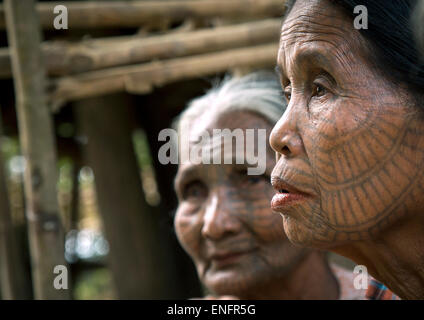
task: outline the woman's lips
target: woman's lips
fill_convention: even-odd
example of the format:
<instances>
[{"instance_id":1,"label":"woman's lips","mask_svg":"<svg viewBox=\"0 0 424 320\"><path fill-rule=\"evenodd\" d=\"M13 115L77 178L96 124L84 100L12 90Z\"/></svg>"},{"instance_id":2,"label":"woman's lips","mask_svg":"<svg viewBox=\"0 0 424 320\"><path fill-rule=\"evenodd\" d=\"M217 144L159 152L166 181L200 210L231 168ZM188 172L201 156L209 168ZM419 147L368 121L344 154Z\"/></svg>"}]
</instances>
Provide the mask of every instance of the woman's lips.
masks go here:
<instances>
[{"instance_id":1,"label":"woman's lips","mask_svg":"<svg viewBox=\"0 0 424 320\"><path fill-rule=\"evenodd\" d=\"M287 192L288 193L283 192L282 193L278 193L274 195L271 202L271 206L272 210L279 212L284 213L284 210L289 206L304 200L306 199L306 196L302 194L298 194Z\"/></svg>"},{"instance_id":2,"label":"woman's lips","mask_svg":"<svg viewBox=\"0 0 424 320\"><path fill-rule=\"evenodd\" d=\"M299 190L293 186L288 184L279 177L272 177L271 182L273 187L277 192L272 199L271 206L272 210L282 213L286 213L286 209L291 206L305 200L309 197L309 195Z\"/></svg>"},{"instance_id":3,"label":"woman's lips","mask_svg":"<svg viewBox=\"0 0 424 320\"><path fill-rule=\"evenodd\" d=\"M237 262L245 255L251 252L252 251L244 251L242 252L235 252L217 255L212 255L211 259L215 266L219 268L222 267L233 264Z\"/></svg>"}]
</instances>

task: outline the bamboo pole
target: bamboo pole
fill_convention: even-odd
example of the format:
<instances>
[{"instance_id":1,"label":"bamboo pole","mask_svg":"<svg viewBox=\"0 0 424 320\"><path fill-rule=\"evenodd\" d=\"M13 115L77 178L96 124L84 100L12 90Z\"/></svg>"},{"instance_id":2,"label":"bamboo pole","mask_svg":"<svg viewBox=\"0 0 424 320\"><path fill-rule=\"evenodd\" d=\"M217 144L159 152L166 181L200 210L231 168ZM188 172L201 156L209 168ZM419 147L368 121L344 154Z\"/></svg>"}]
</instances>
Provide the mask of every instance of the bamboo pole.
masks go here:
<instances>
[{"instance_id":1,"label":"bamboo pole","mask_svg":"<svg viewBox=\"0 0 424 320\"><path fill-rule=\"evenodd\" d=\"M267 19L262 21L245 23L238 25L221 27L210 29L142 38L134 36L128 37L118 37L84 41L74 44L63 42L44 43L42 47L48 73L53 76L63 75L96 70L104 68L143 62L155 59L165 59L212 52L240 47L256 45L278 40L281 24L280 19ZM4 78L11 76L9 49L0 49L0 77Z\"/></svg>"},{"instance_id":2,"label":"bamboo pole","mask_svg":"<svg viewBox=\"0 0 424 320\"><path fill-rule=\"evenodd\" d=\"M64 238L61 220L58 210L58 204L56 188L57 178L55 144L51 117L46 103L44 70L41 53L39 49L41 36L34 0L5 0L5 6L8 38L12 54L12 66L17 104L16 104L22 153L26 160L26 167L24 180L26 203L26 214L28 225L34 292L35 299L65 299L69 297L68 290L56 290L53 285L56 276L53 272L56 265L66 265L64 258Z\"/></svg>"},{"instance_id":3,"label":"bamboo pole","mask_svg":"<svg viewBox=\"0 0 424 320\"><path fill-rule=\"evenodd\" d=\"M137 65L113 68L60 78L52 83L53 90L50 95L50 99L54 111L58 110L65 102L90 97L98 96L109 93L124 91L135 93L148 93L156 86L161 86L175 81L217 74L232 68L247 66L254 68L261 68L275 65L278 43L259 46L224 51L222 52L154 62Z\"/></svg>"},{"instance_id":4,"label":"bamboo pole","mask_svg":"<svg viewBox=\"0 0 424 320\"><path fill-rule=\"evenodd\" d=\"M60 5L66 6L68 10L68 18L69 28L107 28L138 27L146 23L163 19L168 19L171 21L180 21L189 18L231 17L245 16L246 17L262 17L277 16L281 15L284 7L282 0L205 0L201 1L185 0L179 1L168 1L164 2L152 1L94 1L60 2L38 3L37 10L40 16L41 24L44 29L54 29L53 22L55 17L54 10L55 6ZM3 6L0 6L0 28L5 29L4 10Z\"/></svg>"}]
</instances>

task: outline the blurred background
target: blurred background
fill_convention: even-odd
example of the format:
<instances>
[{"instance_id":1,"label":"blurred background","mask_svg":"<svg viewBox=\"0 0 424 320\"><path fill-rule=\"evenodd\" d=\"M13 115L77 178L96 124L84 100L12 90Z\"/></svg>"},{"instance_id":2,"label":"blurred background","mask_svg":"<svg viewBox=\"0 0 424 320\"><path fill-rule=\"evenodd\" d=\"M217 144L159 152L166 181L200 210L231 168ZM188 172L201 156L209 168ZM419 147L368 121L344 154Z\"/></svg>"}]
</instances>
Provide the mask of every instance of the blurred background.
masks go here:
<instances>
[{"instance_id":1,"label":"blurred background","mask_svg":"<svg viewBox=\"0 0 424 320\"><path fill-rule=\"evenodd\" d=\"M202 95L226 75L241 75L260 69L274 69L285 0L101 0L70 1L2 0L0 6L0 299L185 299L204 295L191 260L178 244L173 228L173 218L177 203L173 187L177 165L160 165L157 154L164 142L158 141L158 134L162 129L171 128L174 120L191 99ZM58 290L52 285L58 275L53 272L56 265L64 265L68 271L68 290ZM423 33L424 1L420 1L421 9L416 11L414 20L419 46L424 49ZM352 262L332 254L331 259L347 267L352 267Z\"/></svg>"},{"instance_id":2,"label":"blurred background","mask_svg":"<svg viewBox=\"0 0 424 320\"><path fill-rule=\"evenodd\" d=\"M0 148L1 152L0 191L0 292L2 299L105 299L186 298L202 296L203 292L191 261L178 244L173 229L173 216L177 203L173 188L176 165L160 165L157 155L162 143L157 138L160 130L171 127L171 123L191 99L201 95L226 74L244 74L257 69L274 68L277 54L279 31L284 10L284 0L250 0L62 1L4 0L0 7L0 93L1 119ZM55 290L52 285L55 275L52 270L57 260L69 269L69 290ZM53 21L62 12L53 13L57 4L66 6L68 14L68 29L56 29Z\"/></svg>"}]
</instances>

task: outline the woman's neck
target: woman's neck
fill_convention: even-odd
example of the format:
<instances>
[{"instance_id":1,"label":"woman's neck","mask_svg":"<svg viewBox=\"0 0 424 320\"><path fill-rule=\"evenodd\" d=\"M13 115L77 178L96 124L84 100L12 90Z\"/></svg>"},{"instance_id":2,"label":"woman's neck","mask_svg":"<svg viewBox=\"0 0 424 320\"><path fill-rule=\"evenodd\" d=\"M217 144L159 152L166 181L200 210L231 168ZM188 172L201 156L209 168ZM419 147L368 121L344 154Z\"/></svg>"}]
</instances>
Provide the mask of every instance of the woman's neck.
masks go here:
<instances>
[{"instance_id":1,"label":"woman's neck","mask_svg":"<svg viewBox=\"0 0 424 320\"><path fill-rule=\"evenodd\" d=\"M398 222L393 226L384 231L381 236L371 241L358 242L351 245L337 248L332 251L350 258L358 264L366 266L369 273L378 280L382 282L391 290L396 294L403 299L424 299L424 219L417 215L420 218L409 219L402 222Z\"/></svg>"},{"instance_id":2,"label":"woman's neck","mask_svg":"<svg viewBox=\"0 0 424 320\"><path fill-rule=\"evenodd\" d=\"M297 265L293 267L292 271L285 275L284 278L278 280L276 279L260 288L251 291L255 292L254 296L244 298L249 299L288 300L332 300L339 299L339 285L328 264L325 253L317 251L311 251Z\"/></svg>"}]
</instances>

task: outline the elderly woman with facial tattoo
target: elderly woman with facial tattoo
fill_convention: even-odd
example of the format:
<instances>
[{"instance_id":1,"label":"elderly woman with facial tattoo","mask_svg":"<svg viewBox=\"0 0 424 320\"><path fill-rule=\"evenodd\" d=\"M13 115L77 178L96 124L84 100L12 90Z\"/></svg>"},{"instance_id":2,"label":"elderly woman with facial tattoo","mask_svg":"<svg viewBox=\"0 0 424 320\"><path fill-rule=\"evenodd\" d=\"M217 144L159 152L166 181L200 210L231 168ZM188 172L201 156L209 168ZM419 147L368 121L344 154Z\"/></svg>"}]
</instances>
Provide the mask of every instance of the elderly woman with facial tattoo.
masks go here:
<instances>
[{"instance_id":1,"label":"elderly woman with facial tattoo","mask_svg":"<svg viewBox=\"0 0 424 320\"><path fill-rule=\"evenodd\" d=\"M292 242L305 247L327 249L345 256L366 267L369 273L403 299L424 299L424 69L410 23L412 13L417 1L409 0L389 1L373 0L297 0L289 1L281 32L278 60L281 82L288 105L287 110L275 126L270 137L271 146L277 152L278 162L272 173L272 182L276 192L272 200L272 209L282 215L286 234ZM355 9L359 5L366 6L368 13L368 28L358 30L354 27ZM384 292L377 292L378 297L384 296Z\"/></svg>"},{"instance_id":2,"label":"elderly woman with facial tattoo","mask_svg":"<svg viewBox=\"0 0 424 320\"><path fill-rule=\"evenodd\" d=\"M188 163L180 165L175 182L175 187L179 200L179 204L175 218L175 228L180 242L192 259L197 269L200 280L214 297L229 296L242 299L361 299L364 295L364 290L356 290L353 286L353 273L328 263L326 254L321 251L301 248L292 245L285 235L281 218L272 212L269 206L269 199L273 193L270 178L271 171L275 164L275 156L265 139L267 146L265 174L257 176L247 174L248 164L198 164ZM279 83L274 73L260 72L240 78L235 78L228 80L202 97L193 101L179 119L179 133L182 126L189 126L189 135L195 135L204 131L211 133L215 129L228 129L232 131L236 129L265 129L268 137L273 126L281 116L285 108ZM212 143L208 147L213 150L223 148L220 143ZM222 151L234 153L226 156L234 159L237 149ZM198 141L197 137L191 136L189 141Z\"/></svg>"}]
</instances>

